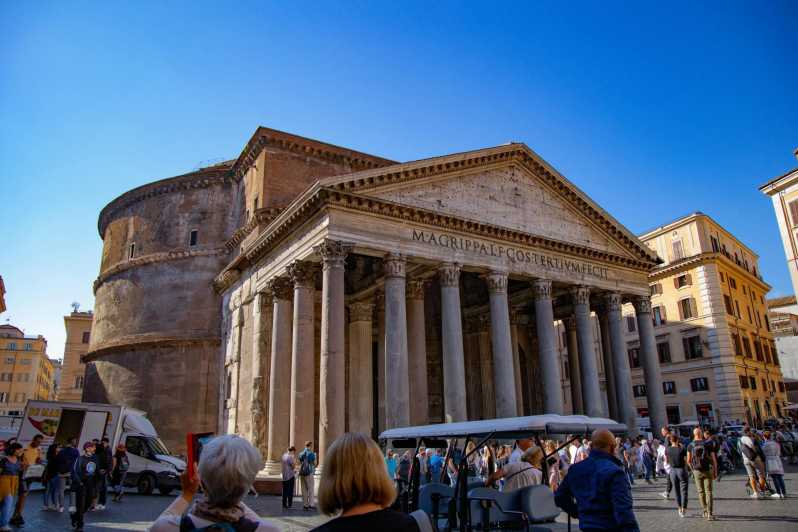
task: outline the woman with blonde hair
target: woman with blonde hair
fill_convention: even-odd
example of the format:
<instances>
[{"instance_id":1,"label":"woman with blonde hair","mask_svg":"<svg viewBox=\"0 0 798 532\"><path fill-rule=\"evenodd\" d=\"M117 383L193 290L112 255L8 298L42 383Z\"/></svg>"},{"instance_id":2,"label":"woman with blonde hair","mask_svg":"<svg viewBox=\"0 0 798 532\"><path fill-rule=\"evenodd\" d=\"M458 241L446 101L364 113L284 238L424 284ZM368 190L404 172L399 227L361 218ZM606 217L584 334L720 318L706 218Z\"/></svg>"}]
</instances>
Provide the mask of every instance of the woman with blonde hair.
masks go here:
<instances>
[{"instance_id":1,"label":"woman with blonde hair","mask_svg":"<svg viewBox=\"0 0 798 532\"><path fill-rule=\"evenodd\" d=\"M383 532L420 532L419 520L423 518L417 511L410 515L390 509L396 498L396 489L393 482L388 477L380 449L372 439L361 433L345 433L334 441L326 452L318 494L318 506L321 512L335 518L316 528L313 532L334 532L356 530L379 530Z\"/></svg>"}]
</instances>

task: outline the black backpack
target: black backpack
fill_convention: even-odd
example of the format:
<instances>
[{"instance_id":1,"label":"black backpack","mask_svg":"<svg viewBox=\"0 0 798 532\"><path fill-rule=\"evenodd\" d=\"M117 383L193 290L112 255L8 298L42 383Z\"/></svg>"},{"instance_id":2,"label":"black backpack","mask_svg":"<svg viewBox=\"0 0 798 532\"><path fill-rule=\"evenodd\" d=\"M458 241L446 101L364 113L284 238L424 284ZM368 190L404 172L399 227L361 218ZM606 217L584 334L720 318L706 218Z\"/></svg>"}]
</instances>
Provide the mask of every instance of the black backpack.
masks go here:
<instances>
[{"instance_id":1,"label":"black backpack","mask_svg":"<svg viewBox=\"0 0 798 532\"><path fill-rule=\"evenodd\" d=\"M227 522L222 522L216 523L200 528L196 527L188 514L184 514L181 518L180 523L180 532L189 532L193 531L202 532L255 532L259 526L258 522L252 521L244 517L233 523Z\"/></svg>"}]
</instances>

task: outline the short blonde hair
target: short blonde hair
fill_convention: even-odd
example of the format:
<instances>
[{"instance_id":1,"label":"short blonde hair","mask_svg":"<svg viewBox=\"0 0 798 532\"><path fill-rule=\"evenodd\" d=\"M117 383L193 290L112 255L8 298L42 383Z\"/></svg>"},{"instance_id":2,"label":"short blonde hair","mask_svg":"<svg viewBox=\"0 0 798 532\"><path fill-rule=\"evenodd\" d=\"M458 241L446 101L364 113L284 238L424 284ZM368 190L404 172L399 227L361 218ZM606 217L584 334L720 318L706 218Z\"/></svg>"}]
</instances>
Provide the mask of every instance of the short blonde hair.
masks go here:
<instances>
[{"instance_id":1,"label":"short blonde hair","mask_svg":"<svg viewBox=\"0 0 798 532\"><path fill-rule=\"evenodd\" d=\"M393 482L389 479L386 466L380 449L372 439L361 433L345 433L334 441L325 454L321 478L318 490L318 502L320 511L327 515L334 515L341 511L346 511L361 504L368 503L376 504L384 508L392 504L396 498L396 492Z\"/></svg>"}]
</instances>

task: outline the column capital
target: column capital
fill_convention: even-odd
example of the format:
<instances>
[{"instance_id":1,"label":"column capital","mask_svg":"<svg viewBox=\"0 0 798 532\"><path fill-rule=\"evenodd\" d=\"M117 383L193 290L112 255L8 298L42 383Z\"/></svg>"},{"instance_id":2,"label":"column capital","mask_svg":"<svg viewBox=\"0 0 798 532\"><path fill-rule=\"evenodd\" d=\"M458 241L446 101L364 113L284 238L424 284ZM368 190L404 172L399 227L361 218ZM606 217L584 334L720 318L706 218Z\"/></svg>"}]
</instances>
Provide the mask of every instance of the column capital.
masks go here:
<instances>
[{"instance_id":1,"label":"column capital","mask_svg":"<svg viewBox=\"0 0 798 532\"><path fill-rule=\"evenodd\" d=\"M293 294L293 285L291 279L281 276L270 279L267 283L267 287L274 299L285 300L290 301Z\"/></svg>"},{"instance_id":2,"label":"column capital","mask_svg":"<svg viewBox=\"0 0 798 532\"><path fill-rule=\"evenodd\" d=\"M568 331L573 330L575 330L576 326L576 320L572 317L568 317L562 320L562 321L566 330Z\"/></svg>"},{"instance_id":3,"label":"column capital","mask_svg":"<svg viewBox=\"0 0 798 532\"><path fill-rule=\"evenodd\" d=\"M586 286L580 286L575 286L570 289L570 293L572 298L573 305L589 305L590 288Z\"/></svg>"},{"instance_id":4,"label":"column capital","mask_svg":"<svg viewBox=\"0 0 798 532\"><path fill-rule=\"evenodd\" d=\"M396 253L389 253L384 256L383 263L384 273L386 278L405 278L406 274L406 260L403 255Z\"/></svg>"},{"instance_id":5,"label":"column capital","mask_svg":"<svg viewBox=\"0 0 798 532\"><path fill-rule=\"evenodd\" d=\"M442 263L438 269L439 277L441 286L448 287L458 287L461 269L461 265L457 263Z\"/></svg>"},{"instance_id":6,"label":"column capital","mask_svg":"<svg viewBox=\"0 0 798 532\"><path fill-rule=\"evenodd\" d=\"M353 248L352 244L326 238L323 242L313 247L313 251L322 257L322 265L323 269L334 268L343 268L346 256Z\"/></svg>"},{"instance_id":7,"label":"column capital","mask_svg":"<svg viewBox=\"0 0 798 532\"><path fill-rule=\"evenodd\" d=\"M651 299L650 296L636 296L632 301L636 314L650 314L652 311Z\"/></svg>"},{"instance_id":8,"label":"column capital","mask_svg":"<svg viewBox=\"0 0 798 532\"><path fill-rule=\"evenodd\" d=\"M506 272L492 271L482 276L488 285L489 293L500 294L507 294L508 276Z\"/></svg>"},{"instance_id":9,"label":"column capital","mask_svg":"<svg viewBox=\"0 0 798 532\"><path fill-rule=\"evenodd\" d=\"M612 311L620 311L622 307L622 298L621 294L614 292L605 294L603 298L604 300L605 309L609 312Z\"/></svg>"},{"instance_id":10,"label":"column capital","mask_svg":"<svg viewBox=\"0 0 798 532\"><path fill-rule=\"evenodd\" d=\"M551 299L552 295L552 281L547 279L538 278L532 281L531 283L533 290L534 300L540 300Z\"/></svg>"},{"instance_id":11,"label":"column capital","mask_svg":"<svg viewBox=\"0 0 798 532\"><path fill-rule=\"evenodd\" d=\"M308 288L315 289L316 272L316 265L311 262L298 260L288 265L287 269L287 273L296 287Z\"/></svg>"},{"instance_id":12,"label":"column capital","mask_svg":"<svg viewBox=\"0 0 798 532\"><path fill-rule=\"evenodd\" d=\"M350 323L367 321L371 322L373 318L373 312L374 306L372 303L364 302L355 302L349 304L349 311Z\"/></svg>"},{"instance_id":13,"label":"column capital","mask_svg":"<svg viewBox=\"0 0 798 532\"><path fill-rule=\"evenodd\" d=\"M406 288L406 295L407 299L412 300L423 300L425 293L425 281L421 279L412 279L407 281Z\"/></svg>"}]
</instances>

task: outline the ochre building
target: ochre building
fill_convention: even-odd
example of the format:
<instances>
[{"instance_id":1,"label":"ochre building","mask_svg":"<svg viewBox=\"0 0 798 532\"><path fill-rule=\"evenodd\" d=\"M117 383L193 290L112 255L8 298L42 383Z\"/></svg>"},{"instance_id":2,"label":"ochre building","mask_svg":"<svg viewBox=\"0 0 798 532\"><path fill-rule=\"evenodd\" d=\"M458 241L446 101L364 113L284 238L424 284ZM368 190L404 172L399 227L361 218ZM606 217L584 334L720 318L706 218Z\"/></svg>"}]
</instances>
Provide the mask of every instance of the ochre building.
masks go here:
<instances>
[{"instance_id":1,"label":"ochre building","mask_svg":"<svg viewBox=\"0 0 798 532\"><path fill-rule=\"evenodd\" d=\"M403 163L260 127L237 160L136 188L113 201L101 213L99 227L104 243L101 271L95 284L96 302L84 399L124 403L147 411L168 443L178 448L186 432L208 430L244 434L262 449L271 472L279 470L278 458L289 444L318 441L322 455L332 440L348 429L374 434L387 427L547 412L613 416L634 428L637 419L621 305L632 304L641 337L639 358L649 392L645 400L653 425L667 422L653 322L648 275L661 263L656 253L524 144L518 143Z\"/></svg>"},{"instance_id":2,"label":"ochre building","mask_svg":"<svg viewBox=\"0 0 798 532\"><path fill-rule=\"evenodd\" d=\"M28 400L55 400L55 372L52 362L46 354L47 342L43 336L25 335L22 330L12 325L0 325L0 415L22 415Z\"/></svg>"},{"instance_id":3,"label":"ochre building","mask_svg":"<svg viewBox=\"0 0 798 532\"><path fill-rule=\"evenodd\" d=\"M739 420L760 426L766 418L782 417L786 395L772 328L768 315L766 296L771 287L762 279L756 254L706 214L696 212L641 235L640 239L665 261L651 273L652 315L668 420L672 423L692 421L713 425ZM649 391L644 378L634 310L628 305L624 310L627 350L632 373L635 405L641 417L648 416L647 395Z\"/></svg>"},{"instance_id":4,"label":"ochre building","mask_svg":"<svg viewBox=\"0 0 798 532\"><path fill-rule=\"evenodd\" d=\"M93 315L92 311L82 312L76 310L64 317L66 333L63 364L61 371L61 376L58 394L58 401L81 402L85 376L85 364L81 359L89 350Z\"/></svg>"}]
</instances>

